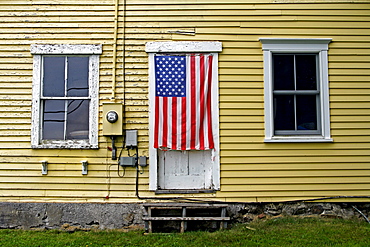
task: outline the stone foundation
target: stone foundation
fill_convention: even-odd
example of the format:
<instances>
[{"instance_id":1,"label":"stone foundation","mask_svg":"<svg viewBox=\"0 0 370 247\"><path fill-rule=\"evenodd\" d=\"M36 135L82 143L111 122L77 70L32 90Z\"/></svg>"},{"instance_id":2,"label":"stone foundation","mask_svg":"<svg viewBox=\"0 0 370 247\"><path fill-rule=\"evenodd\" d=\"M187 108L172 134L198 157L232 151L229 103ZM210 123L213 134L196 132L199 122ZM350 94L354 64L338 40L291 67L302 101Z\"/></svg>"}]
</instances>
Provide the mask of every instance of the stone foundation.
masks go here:
<instances>
[{"instance_id":1,"label":"stone foundation","mask_svg":"<svg viewBox=\"0 0 370 247\"><path fill-rule=\"evenodd\" d=\"M352 220L353 219L368 220L370 208L370 203L316 203L300 202L302 203L271 203L249 204L244 204L234 205L229 208L229 214L232 218L232 222L249 222L255 220L266 218L290 216L302 216L300 217L315 216L325 218L340 218Z\"/></svg>"},{"instance_id":2,"label":"stone foundation","mask_svg":"<svg viewBox=\"0 0 370 247\"><path fill-rule=\"evenodd\" d=\"M16 203L0 202L0 229L59 229L69 231L99 229L124 229L128 230L133 229L144 229L144 223L142 219L144 212L142 204L113 204L83 203ZM230 204L228 208L228 214L231 218L230 226L234 223L242 223L265 218L291 216L313 216L331 218L353 219L368 220L370 208L370 203L305 203L280 203L238 204Z\"/></svg>"}]
</instances>

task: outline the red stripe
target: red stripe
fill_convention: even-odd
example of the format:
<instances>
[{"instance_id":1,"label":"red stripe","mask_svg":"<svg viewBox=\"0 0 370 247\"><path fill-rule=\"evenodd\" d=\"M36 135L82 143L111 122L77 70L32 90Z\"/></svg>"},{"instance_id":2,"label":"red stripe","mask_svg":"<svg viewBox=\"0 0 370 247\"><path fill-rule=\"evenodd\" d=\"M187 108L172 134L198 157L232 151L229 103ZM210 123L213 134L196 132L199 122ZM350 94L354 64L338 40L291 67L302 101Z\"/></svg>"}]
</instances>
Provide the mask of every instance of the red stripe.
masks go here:
<instances>
[{"instance_id":1,"label":"red stripe","mask_svg":"<svg viewBox=\"0 0 370 247\"><path fill-rule=\"evenodd\" d=\"M172 97L172 127L171 125L172 131L172 135L171 140L172 146L170 147L174 150L178 149L177 148L177 97Z\"/></svg>"},{"instance_id":2,"label":"red stripe","mask_svg":"<svg viewBox=\"0 0 370 247\"><path fill-rule=\"evenodd\" d=\"M189 94L190 102L190 120L191 124L190 137L190 149L195 149L196 131L196 72L195 74L196 67L195 60L195 56L191 56L190 59L190 96Z\"/></svg>"},{"instance_id":3,"label":"red stripe","mask_svg":"<svg viewBox=\"0 0 370 247\"><path fill-rule=\"evenodd\" d=\"M186 121L187 117L186 110L186 98L184 97L182 97L181 102L181 150L186 150L186 139L187 135L186 126Z\"/></svg>"},{"instance_id":4,"label":"red stripe","mask_svg":"<svg viewBox=\"0 0 370 247\"><path fill-rule=\"evenodd\" d=\"M200 55L200 64L198 69L196 62L198 56L192 55L187 59L190 59L189 63L190 67L187 75L190 88L185 97L178 98L173 96L172 99L168 97L161 97L155 96L154 108L154 148L168 147L174 150L184 150L189 149L193 150L197 147L201 150L214 148L214 143L212 129L211 94L212 96L212 65L213 57ZM200 80L199 91L198 91L196 79L198 74ZM199 112L199 124L197 127L197 109ZM187 121L190 120L190 129L187 129ZM206 79L206 65L208 69L208 79ZM196 143L197 135L197 131L199 135L199 143ZM170 101L172 104L172 108L168 109ZM206 146L206 140L208 140L209 146ZM186 145L190 141L190 147ZM208 60L208 66L207 64L205 60ZM199 102L196 101L199 96ZM207 126L204 125L207 120ZM187 103L189 99L191 103Z\"/></svg>"},{"instance_id":5,"label":"red stripe","mask_svg":"<svg viewBox=\"0 0 370 247\"><path fill-rule=\"evenodd\" d=\"M159 128L159 99L156 95L155 100L155 110L154 115L155 113L154 133L154 148L158 148L159 147L158 142L158 131L160 131Z\"/></svg>"},{"instance_id":6,"label":"red stripe","mask_svg":"<svg viewBox=\"0 0 370 247\"><path fill-rule=\"evenodd\" d=\"M168 97L163 97L163 106L162 111L163 109L163 115L162 132L163 130L162 139L162 145L160 146L167 147L168 131Z\"/></svg>"},{"instance_id":7,"label":"red stripe","mask_svg":"<svg viewBox=\"0 0 370 247\"><path fill-rule=\"evenodd\" d=\"M205 86L205 60L203 55L201 55L200 58L200 66L199 70L200 76L200 85L199 92L200 100L199 107L200 107L199 111L200 115L199 124L198 129L199 127L199 148L200 150L204 150L204 129L203 125L204 123L205 103L205 96L204 92Z\"/></svg>"},{"instance_id":8,"label":"red stripe","mask_svg":"<svg viewBox=\"0 0 370 247\"><path fill-rule=\"evenodd\" d=\"M209 56L208 73L208 83L207 102L206 107L207 107L208 129L208 133L209 149L213 149L214 147L213 135L212 130L212 122L211 103L211 99L212 81L212 64L213 56Z\"/></svg>"}]
</instances>

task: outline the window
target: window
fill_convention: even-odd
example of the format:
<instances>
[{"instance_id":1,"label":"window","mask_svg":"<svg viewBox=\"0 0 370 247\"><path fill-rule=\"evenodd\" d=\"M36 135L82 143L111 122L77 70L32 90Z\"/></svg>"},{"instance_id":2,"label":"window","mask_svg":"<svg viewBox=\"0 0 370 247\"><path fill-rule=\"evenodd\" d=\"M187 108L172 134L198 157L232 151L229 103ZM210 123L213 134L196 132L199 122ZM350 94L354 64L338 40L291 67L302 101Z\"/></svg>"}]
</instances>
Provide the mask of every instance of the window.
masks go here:
<instances>
[{"instance_id":1,"label":"window","mask_svg":"<svg viewBox=\"0 0 370 247\"><path fill-rule=\"evenodd\" d=\"M264 60L265 100L265 142L282 142L286 141L291 142L329 142L333 140L330 137L330 127L328 81L328 67L327 56L328 44L332 39L284 39L262 38L260 40L263 46Z\"/></svg>"},{"instance_id":2,"label":"window","mask_svg":"<svg viewBox=\"0 0 370 247\"><path fill-rule=\"evenodd\" d=\"M33 87L32 124L31 143L33 148L98 148L98 125L97 121L98 115L99 53L100 55L102 50L100 45L31 45L31 52L34 56Z\"/></svg>"}]
</instances>

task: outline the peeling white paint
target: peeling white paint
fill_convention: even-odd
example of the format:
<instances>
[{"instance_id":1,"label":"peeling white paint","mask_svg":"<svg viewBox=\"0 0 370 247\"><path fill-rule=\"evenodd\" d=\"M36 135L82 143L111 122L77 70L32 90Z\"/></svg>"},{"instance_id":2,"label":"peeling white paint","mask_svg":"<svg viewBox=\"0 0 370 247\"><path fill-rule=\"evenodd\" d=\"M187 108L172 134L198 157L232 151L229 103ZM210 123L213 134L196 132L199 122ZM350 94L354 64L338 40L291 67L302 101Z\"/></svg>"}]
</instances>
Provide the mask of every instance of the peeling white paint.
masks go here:
<instances>
[{"instance_id":1,"label":"peeling white paint","mask_svg":"<svg viewBox=\"0 0 370 247\"><path fill-rule=\"evenodd\" d=\"M98 100L99 78L99 56L102 52L102 45L31 45L31 53L34 54L33 67L32 106L31 148L78 149L98 149L98 109L99 105ZM42 55L64 55L68 54L75 55L89 55L89 97L86 98L90 100L89 125L89 140L42 140L41 135L41 126L42 122L40 121L42 113L41 110L42 67Z\"/></svg>"},{"instance_id":2,"label":"peeling white paint","mask_svg":"<svg viewBox=\"0 0 370 247\"><path fill-rule=\"evenodd\" d=\"M96 55L102 54L102 45L100 44L95 45L87 44L72 45L68 44L32 44L31 47L31 54L46 55L56 54L60 55L65 54L77 54L75 55L98 54Z\"/></svg>"},{"instance_id":3,"label":"peeling white paint","mask_svg":"<svg viewBox=\"0 0 370 247\"><path fill-rule=\"evenodd\" d=\"M150 53L151 52L221 52L222 50L222 43L220 42L202 41L193 42L195 41L180 41L178 42L148 42L146 45L146 52Z\"/></svg>"}]
</instances>

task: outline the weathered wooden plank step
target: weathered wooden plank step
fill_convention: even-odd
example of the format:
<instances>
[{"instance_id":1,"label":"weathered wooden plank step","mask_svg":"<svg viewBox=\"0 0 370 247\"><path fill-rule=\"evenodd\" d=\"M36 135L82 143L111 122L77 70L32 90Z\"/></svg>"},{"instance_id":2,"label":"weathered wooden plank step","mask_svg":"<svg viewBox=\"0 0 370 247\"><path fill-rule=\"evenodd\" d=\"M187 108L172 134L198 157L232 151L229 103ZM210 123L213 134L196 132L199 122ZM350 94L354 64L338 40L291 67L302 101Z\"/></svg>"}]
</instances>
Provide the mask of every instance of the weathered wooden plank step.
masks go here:
<instances>
[{"instance_id":1,"label":"weathered wooden plank step","mask_svg":"<svg viewBox=\"0 0 370 247\"><path fill-rule=\"evenodd\" d=\"M229 221L230 219L230 217L173 217L169 216L171 217L143 217L143 220L146 221L198 221L196 220L203 221Z\"/></svg>"},{"instance_id":2,"label":"weathered wooden plank step","mask_svg":"<svg viewBox=\"0 0 370 247\"><path fill-rule=\"evenodd\" d=\"M180 210L183 208L181 207L150 207L151 210ZM189 208L188 206L187 208Z\"/></svg>"},{"instance_id":3,"label":"weathered wooden plank step","mask_svg":"<svg viewBox=\"0 0 370 247\"><path fill-rule=\"evenodd\" d=\"M170 204L162 203L146 203L148 204L143 204L144 207L182 207L205 208L223 208L228 206L228 204L209 204L203 203L205 204L184 203L168 203Z\"/></svg>"}]
</instances>

